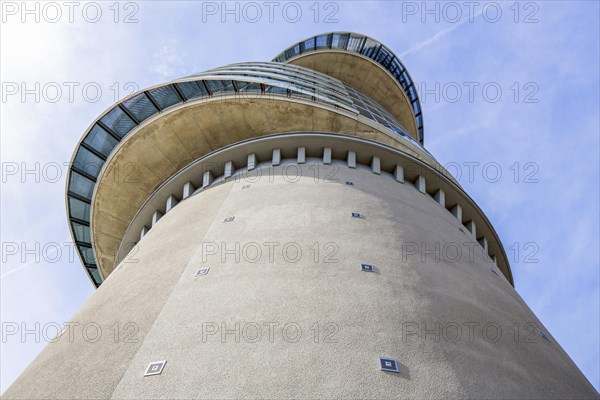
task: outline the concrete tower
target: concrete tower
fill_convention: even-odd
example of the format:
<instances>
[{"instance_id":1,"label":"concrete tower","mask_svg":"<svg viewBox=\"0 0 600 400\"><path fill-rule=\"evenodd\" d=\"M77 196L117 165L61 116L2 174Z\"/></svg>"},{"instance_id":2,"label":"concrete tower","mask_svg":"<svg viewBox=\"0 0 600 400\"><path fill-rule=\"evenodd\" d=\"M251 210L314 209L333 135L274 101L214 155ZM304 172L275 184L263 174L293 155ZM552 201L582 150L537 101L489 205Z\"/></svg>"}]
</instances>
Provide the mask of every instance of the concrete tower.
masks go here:
<instances>
[{"instance_id":1,"label":"concrete tower","mask_svg":"<svg viewBox=\"0 0 600 400\"><path fill-rule=\"evenodd\" d=\"M315 36L289 47L271 62L236 63L140 91L113 106L92 123L75 150L67 186L67 205L70 228L86 271L98 290L79 310L68 327L35 360L7 391L5 398L187 398L595 398L599 395L514 289L510 266L498 235L480 208L425 148L421 106L410 74L388 47L362 34L339 32Z\"/></svg>"}]
</instances>

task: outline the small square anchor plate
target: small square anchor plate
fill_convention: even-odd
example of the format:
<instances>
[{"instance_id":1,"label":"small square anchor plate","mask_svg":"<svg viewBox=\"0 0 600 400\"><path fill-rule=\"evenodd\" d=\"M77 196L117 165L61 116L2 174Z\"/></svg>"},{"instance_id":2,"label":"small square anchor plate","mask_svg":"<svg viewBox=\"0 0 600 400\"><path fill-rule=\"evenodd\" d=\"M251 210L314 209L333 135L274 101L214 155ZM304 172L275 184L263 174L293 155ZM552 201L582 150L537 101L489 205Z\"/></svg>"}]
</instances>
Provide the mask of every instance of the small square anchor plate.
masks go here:
<instances>
[{"instance_id":1,"label":"small square anchor plate","mask_svg":"<svg viewBox=\"0 0 600 400\"><path fill-rule=\"evenodd\" d=\"M163 370L166 363L166 360L161 361L151 362L148 366L144 376L148 376L157 375L161 374Z\"/></svg>"},{"instance_id":2,"label":"small square anchor plate","mask_svg":"<svg viewBox=\"0 0 600 400\"><path fill-rule=\"evenodd\" d=\"M400 371L398 363L396 359L394 358L389 357L379 356L380 368L382 371L399 373Z\"/></svg>"},{"instance_id":3,"label":"small square anchor plate","mask_svg":"<svg viewBox=\"0 0 600 400\"><path fill-rule=\"evenodd\" d=\"M361 270L367 272L374 272L375 270L374 266L369 264L361 264Z\"/></svg>"},{"instance_id":4,"label":"small square anchor plate","mask_svg":"<svg viewBox=\"0 0 600 400\"><path fill-rule=\"evenodd\" d=\"M205 267L205 268L198 269L196 272L195 277L206 275L207 275L210 269L209 267Z\"/></svg>"}]
</instances>

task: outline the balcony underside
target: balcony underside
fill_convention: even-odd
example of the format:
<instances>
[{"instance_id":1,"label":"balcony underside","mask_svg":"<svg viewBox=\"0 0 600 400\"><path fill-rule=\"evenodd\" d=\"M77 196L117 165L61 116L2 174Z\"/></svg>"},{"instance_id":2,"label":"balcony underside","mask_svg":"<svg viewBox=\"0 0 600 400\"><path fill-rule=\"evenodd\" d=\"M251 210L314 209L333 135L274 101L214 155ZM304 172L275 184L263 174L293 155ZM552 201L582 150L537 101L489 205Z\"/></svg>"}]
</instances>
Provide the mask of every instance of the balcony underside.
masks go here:
<instances>
[{"instance_id":1,"label":"balcony underside","mask_svg":"<svg viewBox=\"0 0 600 400\"><path fill-rule=\"evenodd\" d=\"M151 194L172 175L193 161L213 151L228 145L252 138L276 133L313 131L338 133L373 140L398 149L433 166L435 162L425 151L417 151L417 146L411 146L408 140L355 114L309 102L293 101L282 98L254 98L224 97L193 103L187 103L147 120L122 141L106 162L96 185L92 203L92 239L96 258L103 277L107 277L114 268L115 257L126 229L136 213Z\"/></svg>"},{"instance_id":2,"label":"balcony underside","mask_svg":"<svg viewBox=\"0 0 600 400\"><path fill-rule=\"evenodd\" d=\"M350 85L366 94L383 106L402 124L415 139L419 140L417 124L412 106L404 91L394 77L376 62L362 55L338 50L321 50L300 55L287 61L288 63L312 69L336 78Z\"/></svg>"}]
</instances>

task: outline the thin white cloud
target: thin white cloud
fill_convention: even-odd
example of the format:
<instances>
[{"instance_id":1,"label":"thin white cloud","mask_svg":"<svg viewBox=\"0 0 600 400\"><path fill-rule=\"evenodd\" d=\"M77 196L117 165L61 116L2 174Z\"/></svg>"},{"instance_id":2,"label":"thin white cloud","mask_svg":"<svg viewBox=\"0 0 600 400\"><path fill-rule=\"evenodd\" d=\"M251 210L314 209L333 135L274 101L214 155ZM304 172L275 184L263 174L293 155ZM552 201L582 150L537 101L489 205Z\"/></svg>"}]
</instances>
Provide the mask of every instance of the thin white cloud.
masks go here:
<instances>
[{"instance_id":1,"label":"thin white cloud","mask_svg":"<svg viewBox=\"0 0 600 400\"><path fill-rule=\"evenodd\" d=\"M474 15L467 16L458 21L448 28L442 30L437 32L436 34L429 38L414 45L407 50L400 54L399 57L401 58L419 51L424 48L438 41L445 36L457 29L465 23L467 22L474 23L477 17L481 15L483 8L481 10L473 14Z\"/></svg>"}]
</instances>

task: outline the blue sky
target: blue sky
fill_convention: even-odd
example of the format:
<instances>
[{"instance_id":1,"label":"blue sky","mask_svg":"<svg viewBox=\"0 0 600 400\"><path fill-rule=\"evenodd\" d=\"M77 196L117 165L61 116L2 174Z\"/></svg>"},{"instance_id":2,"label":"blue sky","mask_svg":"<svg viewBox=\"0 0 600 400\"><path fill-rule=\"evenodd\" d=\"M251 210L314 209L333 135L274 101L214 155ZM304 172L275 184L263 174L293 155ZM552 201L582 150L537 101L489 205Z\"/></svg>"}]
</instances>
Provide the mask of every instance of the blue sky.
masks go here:
<instances>
[{"instance_id":1,"label":"blue sky","mask_svg":"<svg viewBox=\"0 0 600 400\"><path fill-rule=\"evenodd\" d=\"M477 3L472 11L460 1L457 8L434 2L426 3L431 13L424 13L422 2L357 2L280 2L270 18L268 8L261 6L262 16L239 2L239 22L234 13L222 14L221 2L151 2L120 3L117 19L111 2L73 9L73 22L69 22L69 9L59 1L61 16L39 2L39 22L4 3L1 30L1 79L4 87L1 108L2 208L1 322L33 326L66 322L94 291L72 249L66 222L64 196L66 167L55 168L68 162L78 140L93 119L126 93L127 82L140 88L233 62L269 60L292 43L317 33L340 30L360 32L380 40L400 56L420 88L425 121L425 147L459 177L460 183L482 208L499 234L509 255L518 292L595 386L600 388L599 163L599 58L599 3L594 1ZM1 342L0 388L3 392L45 345L44 339L28 335L24 341L10 337ZM39 102L32 93L21 99L22 88L34 89L39 82ZM123 19L132 13L137 22L123 23ZM94 24L96 7L103 12ZM303 13L297 17L295 3Z\"/></svg>"}]
</instances>

